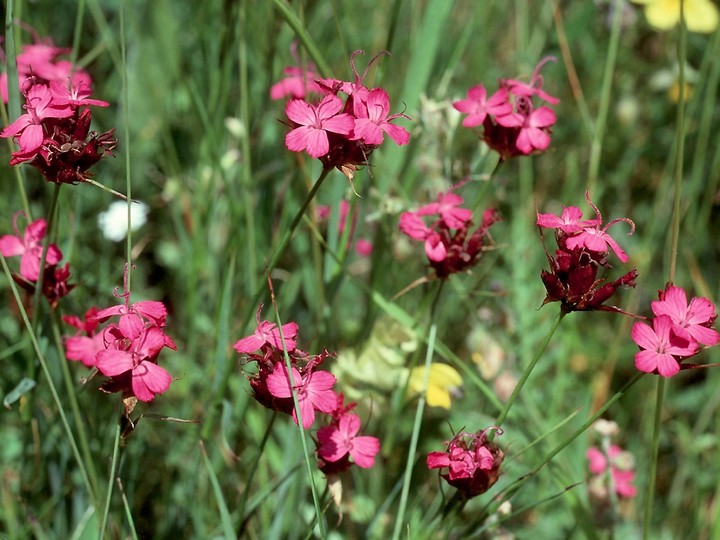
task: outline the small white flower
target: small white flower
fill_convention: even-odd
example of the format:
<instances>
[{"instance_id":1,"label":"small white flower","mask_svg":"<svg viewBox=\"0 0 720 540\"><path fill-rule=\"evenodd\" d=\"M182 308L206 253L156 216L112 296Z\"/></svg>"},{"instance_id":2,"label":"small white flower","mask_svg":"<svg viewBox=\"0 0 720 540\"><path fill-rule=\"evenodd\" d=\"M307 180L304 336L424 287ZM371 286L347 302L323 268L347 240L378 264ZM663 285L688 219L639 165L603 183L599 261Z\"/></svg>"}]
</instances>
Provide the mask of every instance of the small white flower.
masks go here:
<instances>
[{"instance_id":1,"label":"small white flower","mask_svg":"<svg viewBox=\"0 0 720 540\"><path fill-rule=\"evenodd\" d=\"M113 201L105 212L101 212L98 216L98 225L106 239L116 242L120 242L127 236L128 228L128 215L127 202L121 201ZM145 203L133 201L131 205L131 229L134 231L146 223L149 208Z\"/></svg>"}]
</instances>

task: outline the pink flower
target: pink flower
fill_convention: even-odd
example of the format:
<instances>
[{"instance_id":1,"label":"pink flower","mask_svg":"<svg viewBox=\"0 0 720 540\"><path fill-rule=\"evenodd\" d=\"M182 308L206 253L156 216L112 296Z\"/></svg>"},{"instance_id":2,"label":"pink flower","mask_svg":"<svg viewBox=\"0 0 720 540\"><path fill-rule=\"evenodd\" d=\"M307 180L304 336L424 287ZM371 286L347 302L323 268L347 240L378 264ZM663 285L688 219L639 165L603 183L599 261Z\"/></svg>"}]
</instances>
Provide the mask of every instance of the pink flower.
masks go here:
<instances>
[{"instance_id":1,"label":"pink flower","mask_svg":"<svg viewBox=\"0 0 720 540\"><path fill-rule=\"evenodd\" d=\"M486 434L488 429L475 434L460 432L450 441L446 452L430 452L427 457L427 465L429 469L441 468L449 470L441 476L451 485L457 488L461 497L468 499L485 492L496 482L499 476L499 469L505 454L494 444L488 441ZM498 435L503 432L497 428L487 428L497 430Z\"/></svg>"},{"instance_id":2,"label":"pink flower","mask_svg":"<svg viewBox=\"0 0 720 540\"><path fill-rule=\"evenodd\" d=\"M21 256L20 267L20 275L29 281L38 281L43 248L42 241L45 237L47 225L46 221L41 218L36 220L27 226L23 236L21 237L17 227L17 219L21 212L14 215L13 225L16 235L5 235L0 238L0 252L6 257ZM62 258L62 254L59 248L54 244L49 244L46 255L45 264L51 266L57 264Z\"/></svg>"},{"instance_id":3,"label":"pink flower","mask_svg":"<svg viewBox=\"0 0 720 540\"><path fill-rule=\"evenodd\" d=\"M260 322L260 313L262 306L257 311L256 317L258 325L253 335L238 340L233 347L239 354L247 354L252 353L260 349L267 344L278 350L283 350L283 345L280 332L277 328L276 324L265 321ZM285 341L285 346L288 351L293 351L296 346L296 337L298 333L298 325L293 321L282 326L282 336Z\"/></svg>"},{"instance_id":4,"label":"pink flower","mask_svg":"<svg viewBox=\"0 0 720 540\"><path fill-rule=\"evenodd\" d=\"M314 422L316 410L329 414L335 410L338 402L338 396L332 389L337 379L330 372L308 370L303 378L297 369L293 367L292 372L293 387L296 391L302 422L303 429L308 429ZM268 392L277 398L292 398L292 393L290 380L286 366L281 361L275 365L273 372L268 375L266 381ZM292 414L294 421L298 424L297 411L293 408Z\"/></svg>"},{"instance_id":5,"label":"pink flower","mask_svg":"<svg viewBox=\"0 0 720 540\"><path fill-rule=\"evenodd\" d=\"M651 302L652 312L657 316L664 315L669 316L673 324L672 331L677 335L704 345L717 345L720 341L720 334L715 329L710 327L717 317L714 306L706 297L694 297L688 305L685 289L668 284L665 290L660 292L660 300Z\"/></svg>"},{"instance_id":6,"label":"pink flower","mask_svg":"<svg viewBox=\"0 0 720 540\"><path fill-rule=\"evenodd\" d=\"M103 374L110 377L120 376L129 371L131 375L131 382L133 394L141 401L146 402L152 401L155 395L163 393L169 388L172 378L168 372L156 364L155 360L163 347L167 345L168 339L163 330L155 325L143 330L140 334L133 338L124 334L119 327L109 327L106 331L106 339L114 338L116 347L121 348L108 348L97 353L95 366Z\"/></svg>"},{"instance_id":7,"label":"pink flower","mask_svg":"<svg viewBox=\"0 0 720 540\"><path fill-rule=\"evenodd\" d=\"M478 84L467 91L467 98L453 103L453 107L460 112L469 115L463 120L462 125L469 128L483 124L484 120L488 115L497 116L503 116L512 112L512 106L509 101L508 91L505 87L501 88L488 99L486 90L482 84Z\"/></svg>"},{"instance_id":8,"label":"pink flower","mask_svg":"<svg viewBox=\"0 0 720 540\"><path fill-rule=\"evenodd\" d=\"M361 238L357 240L355 246L355 250L358 255L362 257L368 257L372 254L373 250L373 246L372 242L366 239Z\"/></svg>"},{"instance_id":9,"label":"pink flower","mask_svg":"<svg viewBox=\"0 0 720 540\"><path fill-rule=\"evenodd\" d=\"M99 351L104 350L106 346L102 332L96 333L96 329L99 323L96 317L97 308L92 307L85 313L83 321L75 316L64 315L62 318L64 322L76 328L85 335L77 335L70 337L65 337L64 342L66 353L67 360L80 361L87 367L94 367L96 360L96 355Z\"/></svg>"},{"instance_id":10,"label":"pink flower","mask_svg":"<svg viewBox=\"0 0 720 540\"><path fill-rule=\"evenodd\" d=\"M363 468L369 468L374 466L375 455L380 451L380 445L378 439L370 436L357 436L361 426L360 418L354 414L345 414L335 423L320 428L317 434L320 445L318 449L318 456L325 461L336 462L349 454L357 466Z\"/></svg>"},{"instance_id":11,"label":"pink flower","mask_svg":"<svg viewBox=\"0 0 720 540\"><path fill-rule=\"evenodd\" d=\"M619 245L606 231L608 228L619 220L615 220L602 229L596 228L586 228L578 234L572 237L568 238L566 244L569 249L574 249L578 247L584 247L585 249L599 253L607 253L611 248L620 261L624 263L628 261L628 256ZM632 234L632 229L628 235Z\"/></svg>"},{"instance_id":12,"label":"pink flower","mask_svg":"<svg viewBox=\"0 0 720 540\"><path fill-rule=\"evenodd\" d=\"M406 235L416 240L424 241L430 234L432 230L428 228L420 217L416 212L402 212L399 219L399 229Z\"/></svg>"},{"instance_id":13,"label":"pink flower","mask_svg":"<svg viewBox=\"0 0 720 540\"><path fill-rule=\"evenodd\" d=\"M73 115L74 111L68 106L61 106L57 109L52 101L53 95L46 84L33 84L26 93L26 104L24 108L28 111L0 132L0 137L6 138L14 137L19 145L20 149L12 164L30 160L34 157L42 144L45 137L43 126L43 120L50 118L66 118Z\"/></svg>"},{"instance_id":14,"label":"pink flower","mask_svg":"<svg viewBox=\"0 0 720 540\"><path fill-rule=\"evenodd\" d=\"M549 61L556 61L556 58L552 56L546 56L538 63L533 72L530 83L526 83L518 80L510 79L503 80L502 82L509 90L515 96L532 98L530 97L535 96L553 105L559 104L559 99L548 94L542 89L543 79L539 73L541 68Z\"/></svg>"},{"instance_id":15,"label":"pink flower","mask_svg":"<svg viewBox=\"0 0 720 540\"><path fill-rule=\"evenodd\" d=\"M520 128L516 141L517 148L524 154L530 154L535 150L543 151L549 147L551 139L547 129L554 125L556 121L556 116L553 110L545 106L534 110L528 114L514 113L497 117L496 120L499 125L510 128Z\"/></svg>"},{"instance_id":16,"label":"pink flower","mask_svg":"<svg viewBox=\"0 0 720 540\"><path fill-rule=\"evenodd\" d=\"M642 349L635 356L635 366L641 371L648 373L656 371L663 377L673 377L680 369L680 359L693 355L696 351L698 345L693 341L688 341L672 333L673 323L671 318L666 315L660 315L654 318L652 327L642 322L636 322L633 326L631 334L633 341Z\"/></svg>"},{"instance_id":17,"label":"pink flower","mask_svg":"<svg viewBox=\"0 0 720 540\"><path fill-rule=\"evenodd\" d=\"M585 220L581 220L583 213L578 207L571 206L569 207L564 207L560 217L550 214L537 214L537 225L544 228L559 229L564 233L569 234L583 231L585 227L594 227L601 224L600 219Z\"/></svg>"},{"instance_id":18,"label":"pink flower","mask_svg":"<svg viewBox=\"0 0 720 540\"><path fill-rule=\"evenodd\" d=\"M632 458L617 445L610 445L608 451L608 456L610 460L611 475L614 488L618 496L625 498L632 498L637 494L637 490L633 484L635 472L632 468ZM589 465L589 469L592 474L600 477L606 473L608 466L608 460L604 453L598 448L592 447L587 450L586 455Z\"/></svg>"},{"instance_id":19,"label":"pink flower","mask_svg":"<svg viewBox=\"0 0 720 540\"><path fill-rule=\"evenodd\" d=\"M290 66L283 69L283 73L287 76L280 81L272 86L270 90L270 96L272 100L279 100L289 95L295 99L303 99L309 92L323 93L323 89L315 82L319 77L315 71L315 67L311 63L307 70L294 66Z\"/></svg>"},{"instance_id":20,"label":"pink flower","mask_svg":"<svg viewBox=\"0 0 720 540\"><path fill-rule=\"evenodd\" d=\"M472 210L457 207L464 202L462 197L449 191L448 192L439 194L436 202L423 206L417 210L417 214L423 216L437 214L444 222L448 228L455 229L459 229L465 226L472 218Z\"/></svg>"},{"instance_id":21,"label":"pink flower","mask_svg":"<svg viewBox=\"0 0 720 540\"><path fill-rule=\"evenodd\" d=\"M406 145L411 137L409 133L405 128L390 123L394 119L400 117L408 119L406 115L400 113L389 116L389 96L383 88L375 88L369 92L365 99L356 98L353 102L355 119L354 124L354 134L351 140L361 140L370 145L380 145L383 141L383 132L387 133L390 138L398 145Z\"/></svg>"},{"instance_id":22,"label":"pink flower","mask_svg":"<svg viewBox=\"0 0 720 540\"><path fill-rule=\"evenodd\" d=\"M167 310L162 302L156 301L139 301L129 306L129 293L125 295L125 304L108 307L97 312L96 318L101 321L105 320L112 316L119 316L119 328L123 335L130 339L136 339L147 326L151 325L160 327L164 326L167 315Z\"/></svg>"},{"instance_id":23,"label":"pink flower","mask_svg":"<svg viewBox=\"0 0 720 540\"><path fill-rule=\"evenodd\" d=\"M286 114L291 121L298 126L286 135L286 145L289 150L298 152L306 150L311 157L318 158L327 154L329 150L328 131L342 135L348 135L353 131L354 121L352 115L345 113L339 114L343 107L342 100L335 95L327 95L316 107L301 100L296 99L289 101L286 107Z\"/></svg>"},{"instance_id":24,"label":"pink flower","mask_svg":"<svg viewBox=\"0 0 720 540\"><path fill-rule=\"evenodd\" d=\"M90 86L83 81L77 85L71 85L68 88L68 82L58 81L50 81L50 88L53 98L53 105L57 107L67 106L71 107L92 106L108 107L109 103L105 101L89 98L92 92Z\"/></svg>"}]
</instances>

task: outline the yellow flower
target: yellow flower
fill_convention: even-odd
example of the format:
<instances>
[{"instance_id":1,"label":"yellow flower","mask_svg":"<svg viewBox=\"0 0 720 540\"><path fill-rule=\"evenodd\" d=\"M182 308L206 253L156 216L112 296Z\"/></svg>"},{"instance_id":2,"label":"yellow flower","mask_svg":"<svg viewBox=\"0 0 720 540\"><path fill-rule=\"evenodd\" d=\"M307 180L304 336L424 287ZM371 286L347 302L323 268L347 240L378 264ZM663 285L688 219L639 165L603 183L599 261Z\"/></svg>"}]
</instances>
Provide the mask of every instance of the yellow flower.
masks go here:
<instances>
[{"instance_id":1,"label":"yellow flower","mask_svg":"<svg viewBox=\"0 0 720 540\"><path fill-rule=\"evenodd\" d=\"M711 33L718 27L719 15L718 8L709 0L684 0L684 12L686 25L689 31L701 33ZM675 27L680 21L681 0L631 0L635 3L644 5L644 12L649 24L660 30L669 30Z\"/></svg>"},{"instance_id":2,"label":"yellow flower","mask_svg":"<svg viewBox=\"0 0 720 540\"><path fill-rule=\"evenodd\" d=\"M452 391L462 386L462 377L454 368L446 364L431 363L427 390L426 395L426 401L429 406L436 407L441 407L449 410L451 403L450 399ZM408 391L410 396L419 395L422 389L425 367L422 366L411 369L410 378L408 384Z\"/></svg>"}]
</instances>

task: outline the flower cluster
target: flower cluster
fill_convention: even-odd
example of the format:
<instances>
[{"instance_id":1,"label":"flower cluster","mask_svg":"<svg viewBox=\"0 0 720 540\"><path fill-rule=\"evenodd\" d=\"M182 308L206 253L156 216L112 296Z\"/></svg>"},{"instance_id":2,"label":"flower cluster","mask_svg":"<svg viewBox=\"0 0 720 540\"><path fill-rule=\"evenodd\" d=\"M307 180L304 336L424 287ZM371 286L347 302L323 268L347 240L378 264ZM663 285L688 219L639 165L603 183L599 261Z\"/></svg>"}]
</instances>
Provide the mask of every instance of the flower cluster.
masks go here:
<instances>
[{"instance_id":1,"label":"flower cluster","mask_svg":"<svg viewBox=\"0 0 720 540\"><path fill-rule=\"evenodd\" d=\"M22 88L25 99L25 113L0 132L0 137L14 138L20 149L12 154L11 165L28 162L39 170L49 182L74 184L88 180L92 175L87 170L106 154L110 155L117 142L114 136L114 129L101 134L89 131L92 115L89 106L108 106L107 102L89 98L91 92L89 83L84 77L75 82L71 79L64 81L53 80L48 83L42 82L33 75L24 81Z\"/></svg>"},{"instance_id":2,"label":"flower cluster","mask_svg":"<svg viewBox=\"0 0 720 540\"><path fill-rule=\"evenodd\" d=\"M452 192L438 194L437 201L424 206L413 212L403 212L400 216L399 227L402 232L415 240L424 241L426 254L430 264L438 278L446 278L451 274L467 270L478 263L484 253L492 244L492 239L489 233L489 227L501 219L498 213L494 208L483 211L481 223L475 231L470 233L473 223L471 210L459 207L463 202L463 198ZM428 227L423 220L423 216L435 216L435 220Z\"/></svg>"},{"instance_id":3,"label":"flower cluster","mask_svg":"<svg viewBox=\"0 0 720 540\"><path fill-rule=\"evenodd\" d=\"M127 274L126 270L124 293L115 295L124 299L124 303L102 309L90 308L81 321L78 317L64 317L64 321L78 329L77 335L64 338L67 360L79 361L88 367L93 367L109 378L100 389L108 393L122 392L126 405L126 416L131 412L136 400L149 403L156 395L164 393L172 383L172 377L166 370L158 365L158 357L164 347L177 350L175 343L165 332L167 310L161 301L141 301L130 304L130 292L127 287ZM99 325L114 317L118 318L99 329Z\"/></svg>"},{"instance_id":4,"label":"flower cluster","mask_svg":"<svg viewBox=\"0 0 720 540\"><path fill-rule=\"evenodd\" d=\"M543 65L554 58L545 56L535 68L529 83L513 79L500 79L498 90L488 98L486 88L481 83L469 89L466 98L452 103L455 109L467 115L462 122L463 126L470 128L483 125L482 138L488 146L498 152L503 160L511 157L544 151L549 147L551 140L551 129L556 121L555 111L547 105L535 106L533 98L552 105L559 103L558 99L545 92L542 88L543 80L539 72Z\"/></svg>"},{"instance_id":5,"label":"flower cluster","mask_svg":"<svg viewBox=\"0 0 720 540\"><path fill-rule=\"evenodd\" d=\"M42 274L42 279L40 279L43 250L43 240L46 236L47 224L45 220L41 218L34 221L27 226L23 234L20 233L17 224L18 217L25 214L21 211L15 214L13 221L14 235L5 235L0 238L0 252L5 257L20 256L20 274L13 274L13 278L18 284L31 293L35 292L38 282L42 281L42 293L48 300L51 306L55 307L59 299L67 295L74 286L68 282L70 277L70 270L69 263L59 266L63 256L58 246L53 243L48 243Z\"/></svg>"},{"instance_id":6,"label":"flower cluster","mask_svg":"<svg viewBox=\"0 0 720 540\"><path fill-rule=\"evenodd\" d=\"M620 286L634 287L637 273L635 268L615 281L604 283L604 278L598 278L599 268L611 268L608 259L610 249L622 263L628 262L628 256L611 236L606 231L618 222L626 222L632 227L628 235L634 232L634 224L629 218L618 218L604 225L599 211L586 192L586 200L596 213L596 219L583 220L581 210L577 207L565 207L560 216L537 213L537 224L541 228L554 229L558 248L553 256L546 251L546 255L550 266L550 271L543 270L540 276L548 293L543 304L560 300L562 312L597 310L621 312L619 308L603 305L616 291Z\"/></svg>"},{"instance_id":7,"label":"flower cluster","mask_svg":"<svg viewBox=\"0 0 720 540\"><path fill-rule=\"evenodd\" d=\"M601 494L607 495L607 472L609 466L613 489L618 496L625 498L631 498L636 495L637 490L633 483L635 475L633 457L616 444L608 447L607 454L600 449L595 447L589 448L586 453L590 473L593 475L590 480L590 491L597 496Z\"/></svg>"},{"instance_id":8,"label":"flower cluster","mask_svg":"<svg viewBox=\"0 0 720 540\"><path fill-rule=\"evenodd\" d=\"M653 314L652 327L643 322L636 322L632 329L632 338L641 350L635 356L635 366L641 371L649 373L658 373L664 377L672 377L681 369L697 366L681 363L686 359L702 351L699 345L712 346L720 343L720 334L712 327L717 317L714 305L705 297L695 297L688 303L685 290L669 283L665 289L659 292L659 300L650 303Z\"/></svg>"},{"instance_id":9,"label":"flower cluster","mask_svg":"<svg viewBox=\"0 0 720 540\"><path fill-rule=\"evenodd\" d=\"M358 165L366 164L369 156L383 141L385 133L398 145L408 144L410 134L406 129L391 122L397 118L409 118L401 113L390 115L389 94L382 88L367 88L362 84L367 71L360 77L353 60L357 54L364 54L364 51L355 51L351 57L351 64L355 79L354 83L333 79L316 79L312 87L303 82L300 68L292 68L290 73L294 74L290 81L281 81L282 85L273 87L277 96L290 94L294 97L287 103L285 111L292 128L285 138L286 147L292 151L299 152L306 151L312 158L319 158L326 169L337 167L351 182ZM320 102L307 101L309 95L305 90L313 90L321 96ZM304 76L315 76L312 72ZM344 102L340 94L346 95ZM368 66L372 64L377 55Z\"/></svg>"},{"instance_id":10,"label":"flower cluster","mask_svg":"<svg viewBox=\"0 0 720 540\"><path fill-rule=\"evenodd\" d=\"M278 328L274 323L260 319L260 308L257 313L257 327L254 334L238 340L232 348L257 365L257 373L248 377L254 398L266 408L292 415L296 424L302 423L303 429L309 429L315 421L316 413L325 413L331 421L318 431L318 454L321 470L329 474L343 471L351 466L350 457L356 465L365 468L374 466L374 457L379 450L379 442L375 437L358 436L360 421L358 416L350 413L355 404L344 406L344 397L333 390L337 378L329 372L318 369L325 359L333 355L326 350L318 355L312 355L297 348L298 325L292 321ZM291 368L289 373L285 360L285 353L289 359ZM293 391L297 398L298 408L294 406Z\"/></svg>"},{"instance_id":11,"label":"flower cluster","mask_svg":"<svg viewBox=\"0 0 720 540\"><path fill-rule=\"evenodd\" d=\"M447 468L447 472L440 474L449 484L458 489L460 496L464 499L469 499L485 492L498 480L500 467L504 458L504 453L499 447L488 440L487 432L493 430L497 436L502 434L502 429L491 427L473 434L461 432L456 435L447 443L447 452L430 452L427 457L427 466L431 469L443 469Z\"/></svg>"}]
</instances>

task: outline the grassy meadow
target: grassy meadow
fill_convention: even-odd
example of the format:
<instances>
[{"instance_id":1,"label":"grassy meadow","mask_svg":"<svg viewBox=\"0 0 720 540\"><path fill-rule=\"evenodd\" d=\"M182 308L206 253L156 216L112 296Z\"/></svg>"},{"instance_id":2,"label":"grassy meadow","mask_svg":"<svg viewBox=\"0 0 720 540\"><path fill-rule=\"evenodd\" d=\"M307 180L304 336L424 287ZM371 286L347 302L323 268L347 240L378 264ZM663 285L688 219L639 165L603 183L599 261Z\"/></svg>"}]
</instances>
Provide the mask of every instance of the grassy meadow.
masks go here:
<instances>
[{"instance_id":1,"label":"grassy meadow","mask_svg":"<svg viewBox=\"0 0 720 540\"><path fill-rule=\"evenodd\" d=\"M49 183L32 165L9 165L18 144L7 136L0 152L0 236L23 232L31 218L48 220L48 236L70 265L72 290L53 305L18 282L19 258L4 255L0 289L0 387L0 539L189 538L305 539L720 538L720 370L684 369L670 379L635 369L632 330L669 282L712 302L720 297L720 108L718 98L720 32L653 27L639 4L619 1L283 0L192 1L6 0L4 49L9 81L18 71L10 52L45 39L66 50L61 57L92 76L92 97L110 104L92 107L92 131L116 130L117 146L90 169L93 181L147 205L146 221L126 236L126 209L108 219L122 230L113 240L97 218L121 198L91 183ZM290 415L261 406L250 385L259 368L232 345L255 332L259 320L298 325L297 347L312 354L333 353L322 364L361 420L361 434L380 440L373 466L325 475L319 468L315 445L325 417L301 430ZM273 100L269 92L287 67L314 64L319 77L356 82L349 59L361 75L378 52L362 83L388 92L393 123L411 133L407 145L385 138L349 180L341 171L287 146L286 98ZM101 392L103 373L66 359L65 340L78 332L61 317L121 304L126 263L132 302L157 300L168 309L163 328L178 349L162 351L158 362L172 377L170 388L128 412L119 393ZM536 226L538 215L574 206L593 219L586 192L606 222L629 217L636 229L621 221L608 230L630 258L625 264L610 252L610 282L637 267L635 287L620 287L606 304L631 314L591 309L561 315L560 302L547 302L541 273L555 249L554 231ZM545 56L555 57L542 66L542 89L558 99L549 148L503 159L481 139L483 127L465 127L453 104L481 81L491 94L503 78L528 81ZM400 215L431 203L453 186L478 225L484 210L495 207L500 217L476 266L437 279L421 243L400 232ZM446 451L455 434L502 426L488 438L504 455L495 485L467 501L426 462L429 453ZM622 471L632 471L633 496L617 493L614 472L590 472L587 451L595 446L607 460L611 443L623 449ZM2 126L24 114L22 93L11 83ZM720 363L717 349L708 347L686 364ZM277 356L289 360L285 334Z\"/></svg>"}]
</instances>

